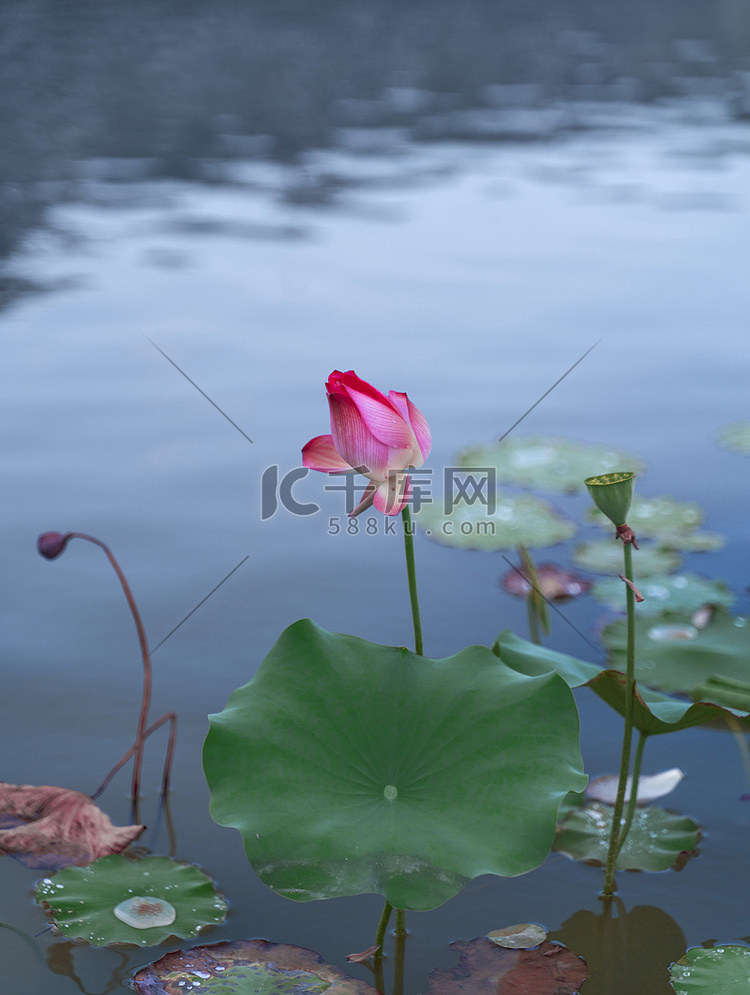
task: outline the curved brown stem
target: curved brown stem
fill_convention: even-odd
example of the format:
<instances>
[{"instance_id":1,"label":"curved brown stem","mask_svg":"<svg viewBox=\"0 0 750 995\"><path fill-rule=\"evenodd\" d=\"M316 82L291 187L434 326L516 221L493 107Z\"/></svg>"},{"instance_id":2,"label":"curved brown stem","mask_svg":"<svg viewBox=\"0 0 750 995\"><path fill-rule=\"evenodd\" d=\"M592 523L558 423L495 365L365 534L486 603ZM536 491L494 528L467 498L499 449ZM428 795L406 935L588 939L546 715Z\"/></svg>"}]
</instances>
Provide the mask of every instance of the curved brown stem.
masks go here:
<instances>
[{"instance_id":1,"label":"curved brown stem","mask_svg":"<svg viewBox=\"0 0 750 995\"><path fill-rule=\"evenodd\" d=\"M129 756L135 756L131 790L133 808L136 809L140 786L144 742L146 735L146 728L152 688L152 670L147 638L137 606L128 582L117 561L108 546L94 537L83 533L73 532L69 536L83 539L96 545L104 551L117 575L129 606L137 629L143 663L143 691L135 744ZM115 771L126 761L122 761Z\"/></svg>"},{"instance_id":2,"label":"curved brown stem","mask_svg":"<svg viewBox=\"0 0 750 995\"><path fill-rule=\"evenodd\" d=\"M168 791L176 737L177 718L175 713L171 712L165 714L144 732L144 740L169 720L171 724L170 733L165 760L162 788L162 795L166 795ZM100 786L90 797L94 800L100 796L120 769L132 758L136 751L137 744L134 744L109 772Z\"/></svg>"}]
</instances>

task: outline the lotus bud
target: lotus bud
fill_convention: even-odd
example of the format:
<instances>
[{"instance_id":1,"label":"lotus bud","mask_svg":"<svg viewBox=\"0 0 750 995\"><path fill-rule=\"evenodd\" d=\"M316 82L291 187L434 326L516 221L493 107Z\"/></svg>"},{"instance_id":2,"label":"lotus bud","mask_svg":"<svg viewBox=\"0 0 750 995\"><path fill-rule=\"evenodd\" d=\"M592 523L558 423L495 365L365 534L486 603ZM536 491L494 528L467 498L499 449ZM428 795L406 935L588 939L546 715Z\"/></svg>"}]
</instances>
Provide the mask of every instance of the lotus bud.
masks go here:
<instances>
[{"instance_id":1,"label":"lotus bud","mask_svg":"<svg viewBox=\"0 0 750 995\"><path fill-rule=\"evenodd\" d=\"M635 476L635 472L613 472L587 478L585 483L592 499L599 510L618 528L626 523L626 519L633 496Z\"/></svg>"},{"instance_id":2,"label":"lotus bud","mask_svg":"<svg viewBox=\"0 0 750 995\"><path fill-rule=\"evenodd\" d=\"M62 553L66 545L69 538L71 538L71 533L64 534L57 532L46 532L39 536L37 542L37 548L39 553L46 558L51 560L54 559Z\"/></svg>"}]
</instances>

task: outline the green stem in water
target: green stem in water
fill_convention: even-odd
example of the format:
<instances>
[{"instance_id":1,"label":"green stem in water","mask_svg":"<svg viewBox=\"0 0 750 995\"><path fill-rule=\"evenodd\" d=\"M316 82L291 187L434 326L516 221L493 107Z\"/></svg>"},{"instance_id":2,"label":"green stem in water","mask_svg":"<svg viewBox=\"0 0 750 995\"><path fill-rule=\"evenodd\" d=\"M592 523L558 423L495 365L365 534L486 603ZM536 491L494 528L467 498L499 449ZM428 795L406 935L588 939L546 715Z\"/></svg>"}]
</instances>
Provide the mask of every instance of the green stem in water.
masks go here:
<instances>
[{"instance_id":1,"label":"green stem in water","mask_svg":"<svg viewBox=\"0 0 750 995\"><path fill-rule=\"evenodd\" d=\"M376 933L375 942L377 949L373 957L374 975L377 993L384 993L383 962L383 945L386 931L393 908L387 900L386 900Z\"/></svg>"},{"instance_id":2,"label":"green stem in water","mask_svg":"<svg viewBox=\"0 0 750 995\"><path fill-rule=\"evenodd\" d=\"M394 966L393 995L403 995L404 987L405 947L407 933L405 925L405 911L402 909L396 909L396 916Z\"/></svg>"},{"instance_id":3,"label":"green stem in water","mask_svg":"<svg viewBox=\"0 0 750 995\"><path fill-rule=\"evenodd\" d=\"M386 900L377 930L375 939L375 943L379 948L375 955L377 957L382 957L382 950L385 934L393 909L389 902Z\"/></svg>"},{"instance_id":4,"label":"green stem in water","mask_svg":"<svg viewBox=\"0 0 750 995\"><path fill-rule=\"evenodd\" d=\"M632 542L623 542L625 577L631 583L626 585L627 631L626 701L622 751L617 794L613 813L612 826L605 874L604 895L609 896L613 894L615 886L615 864L624 836L622 817L627 780L629 772L632 740L635 682L634 674L635 612L635 595L633 589Z\"/></svg>"},{"instance_id":5,"label":"green stem in water","mask_svg":"<svg viewBox=\"0 0 750 995\"><path fill-rule=\"evenodd\" d=\"M618 844L616 857L620 853L629 832L637 805L638 787L640 777L641 765L645 745L648 738L648 733L640 732L633 760L633 769L631 785L631 792L624 823Z\"/></svg>"},{"instance_id":6,"label":"green stem in water","mask_svg":"<svg viewBox=\"0 0 750 995\"><path fill-rule=\"evenodd\" d=\"M415 638L415 650L418 655L423 655L423 641L417 589L414 550L414 527L412 522L408 503L402 510L402 515L407 572Z\"/></svg>"}]
</instances>

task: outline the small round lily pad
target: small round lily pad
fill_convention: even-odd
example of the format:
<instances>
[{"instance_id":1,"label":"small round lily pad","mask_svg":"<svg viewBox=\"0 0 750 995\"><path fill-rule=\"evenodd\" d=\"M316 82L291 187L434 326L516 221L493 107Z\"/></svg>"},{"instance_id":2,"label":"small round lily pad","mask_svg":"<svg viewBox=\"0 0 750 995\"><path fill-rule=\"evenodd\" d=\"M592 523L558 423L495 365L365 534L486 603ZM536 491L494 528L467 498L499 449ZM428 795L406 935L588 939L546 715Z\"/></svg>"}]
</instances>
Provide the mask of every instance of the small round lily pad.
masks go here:
<instances>
[{"instance_id":1,"label":"small round lily pad","mask_svg":"<svg viewBox=\"0 0 750 995\"><path fill-rule=\"evenodd\" d=\"M750 455L750 419L729 424L722 429L719 436L719 440L722 447L730 451L744 455Z\"/></svg>"},{"instance_id":2,"label":"small round lily pad","mask_svg":"<svg viewBox=\"0 0 750 995\"><path fill-rule=\"evenodd\" d=\"M710 580L693 573L657 574L646 577L637 586L645 600L635 606L638 615L651 616L659 614L665 610L686 614L691 614L705 605L723 605L730 608L735 599L734 594L725 582L719 579ZM608 605L616 610L624 610L624 586L622 581L617 577L596 581L591 592L595 599ZM639 550L634 557L639 555Z\"/></svg>"},{"instance_id":3,"label":"small round lily pad","mask_svg":"<svg viewBox=\"0 0 750 995\"><path fill-rule=\"evenodd\" d=\"M655 806L636 810L630 830L616 861L616 869L623 870L663 871L674 867L681 870L687 857L695 851L701 835L700 827L691 818L670 812ZM591 802L569 812L560 825L552 849L564 853L573 859L598 865L606 864L610 838L613 808L600 802Z\"/></svg>"},{"instance_id":4,"label":"small round lily pad","mask_svg":"<svg viewBox=\"0 0 750 995\"><path fill-rule=\"evenodd\" d=\"M524 437L509 437L501 442L468 447L459 453L458 462L462 467L495 468L497 483L509 483L552 492L573 493L583 490L585 478L623 469L638 471L643 469L643 461L633 455L608 446L586 444L567 438L540 435Z\"/></svg>"},{"instance_id":5,"label":"small round lily pad","mask_svg":"<svg viewBox=\"0 0 750 995\"><path fill-rule=\"evenodd\" d=\"M750 987L750 948L740 945L724 944L719 946L709 948L699 947L692 948L670 967L670 983L677 995L736 995L741 992L746 992Z\"/></svg>"},{"instance_id":6,"label":"small round lily pad","mask_svg":"<svg viewBox=\"0 0 750 995\"><path fill-rule=\"evenodd\" d=\"M547 937L547 930L538 923L521 923L487 932L487 936L495 945L508 949L529 949L542 943Z\"/></svg>"},{"instance_id":7,"label":"small round lily pad","mask_svg":"<svg viewBox=\"0 0 750 995\"><path fill-rule=\"evenodd\" d=\"M224 921L228 906L217 894L211 880L196 867L178 863L166 857L149 857L135 861L118 854L104 857L85 867L69 867L40 882L36 895L37 902L44 907L61 933L71 939L84 940L94 946L121 943L152 946L165 942L170 937L191 938L204 928Z\"/></svg>"},{"instance_id":8,"label":"small round lily pad","mask_svg":"<svg viewBox=\"0 0 750 995\"><path fill-rule=\"evenodd\" d=\"M596 573L617 574L623 571L623 555L621 542L614 539L588 542L577 546L573 555L574 562L581 568ZM633 563L637 585L640 578L656 574L670 573L680 565L681 557L676 551L639 542L639 549L633 553Z\"/></svg>"},{"instance_id":9,"label":"small round lily pad","mask_svg":"<svg viewBox=\"0 0 750 995\"><path fill-rule=\"evenodd\" d=\"M416 517L417 528L437 542L459 548L493 551L514 549L521 545L531 548L543 548L563 542L571 538L577 530L575 523L562 517L547 501L532 495L498 491L494 505L457 503L447 515L440 502L423 506Z\"/></svg>"}]
</instances>

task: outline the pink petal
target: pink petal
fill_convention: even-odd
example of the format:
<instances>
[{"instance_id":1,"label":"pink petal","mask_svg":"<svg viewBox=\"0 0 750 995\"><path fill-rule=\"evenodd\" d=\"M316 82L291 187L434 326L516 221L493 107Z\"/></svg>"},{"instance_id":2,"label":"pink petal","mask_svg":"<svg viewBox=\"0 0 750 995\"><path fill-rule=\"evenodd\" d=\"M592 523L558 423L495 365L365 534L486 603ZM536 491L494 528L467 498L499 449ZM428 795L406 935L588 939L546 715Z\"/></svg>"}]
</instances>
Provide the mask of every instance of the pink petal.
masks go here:
<instances>
[{"instance_id":1,"label":"pink petal","mask_svg":"<svg viewBox=\"0 0 750 995\"><path fill-rule=\"evenodd\" d=\"M26 866L54 870L73 864L83 866L104 855L120 852L144 831L144 826L115 827L105 813L99 809L89 797L77 791L57 787L4 784L0 785L0 815L24 821L15 828L0 830L0 854L15 854Z\"/></svg>"},{"instance_id":2,"label":"pink petal","mask_svg":"<svg viewBox=\"0 0 750 995\"><path fill-rule=\"evenodd\" d=\"M377 439L368 429L354 401L346 393L329 395L329 403L334 446L350 467L356 468L371 479L381 481L385 479L389 468L390 454L389 447Z\"/></svg>"},{"instance_id":3,"label":"pink petal","mask_svg":"<svg viewBox=\"0 0 750 995\"><path fill-rule=\"evenodd\" d=\"M391 516L399 514L408 502L411 494L411 482L408 474L400 473L391 473L386 481L380 484L374 495L374 507L384 514Z\"/></svg>"},{"instance_id":4,"label":"pink petal","mask_svg":"<svg viewBox=\"0 0 750 995\"><path fill-rule=\"evenodd\" d=\"M392 404L399 410L403 417L411 426L422 457L422 462L412 462L412 466L421 466L428 457L431 447L431 435L428 423L421 412L408 398L407 394L394 391L390 391L388 397Z\"/></svg>"},{"instance_id":5,"label":"pink petal","mask_svg":"<svg viewBox=\"0 0 750 995\"><path fill-rule=\"evenodd\" d=\"M303 466L322 472L352 472L352 466L341 457L335 446L333 438L331 434L315 437L302 448L302 458Z\"/></svg>"},{"instance_id":6,"label":"pink petal","mask_svg":"<svg viewBox=\"0 0 750 995\"><path fill-rule=\"evenodd\" d=\"M375 397L347 386L347 393L356 406L359 413L367 428L376 439L391 448L410 449L414 448L415 438L412 429L399 410L382 395Z\"/></svg>"}]
</instances>

